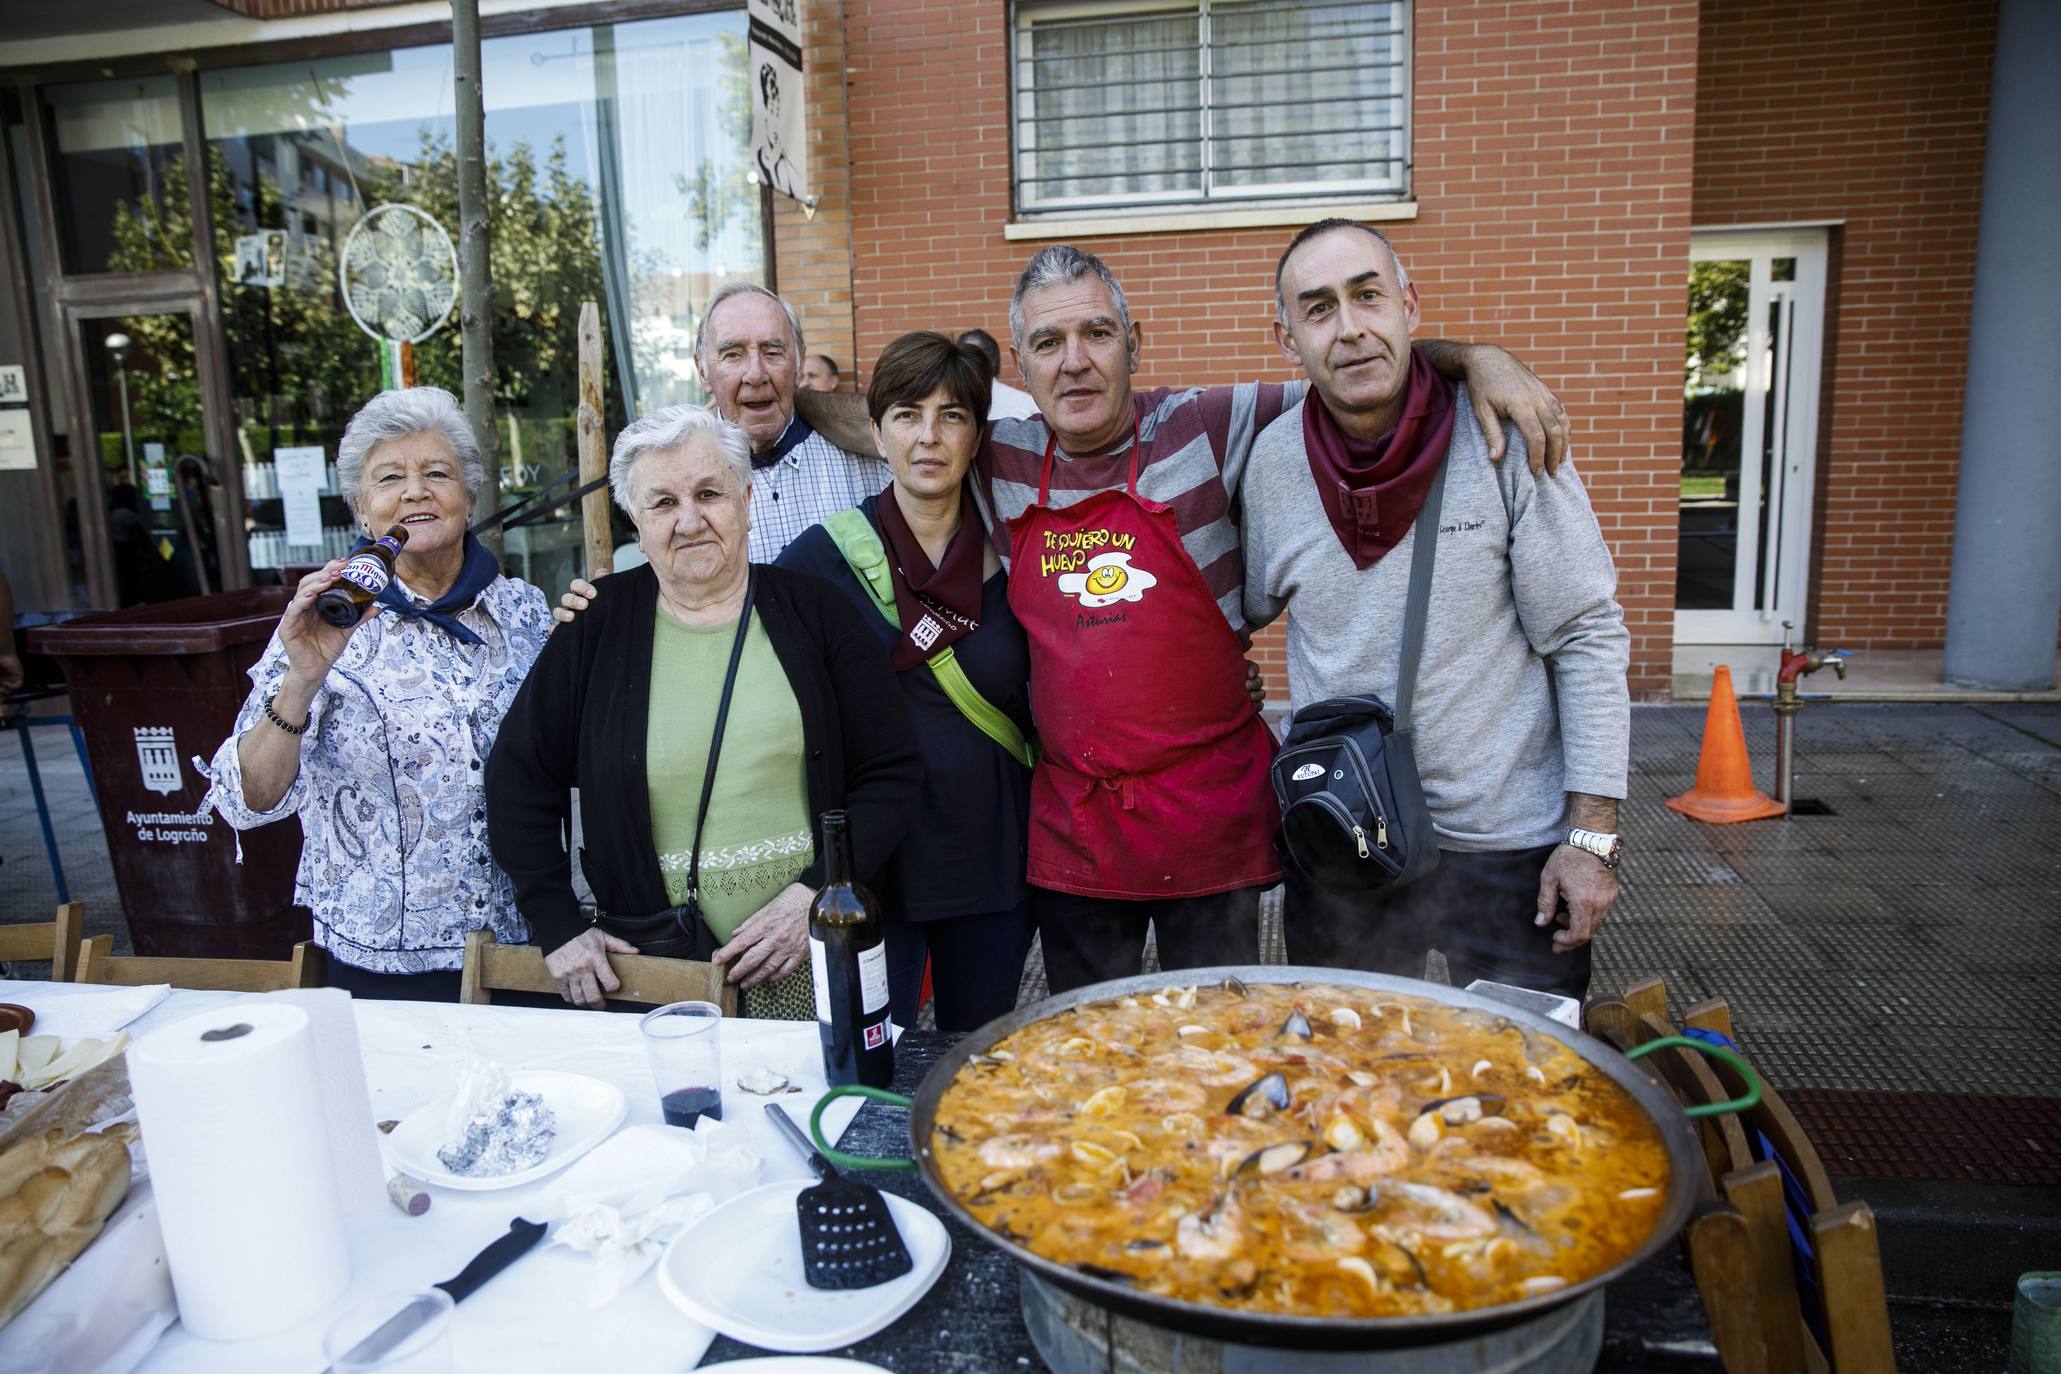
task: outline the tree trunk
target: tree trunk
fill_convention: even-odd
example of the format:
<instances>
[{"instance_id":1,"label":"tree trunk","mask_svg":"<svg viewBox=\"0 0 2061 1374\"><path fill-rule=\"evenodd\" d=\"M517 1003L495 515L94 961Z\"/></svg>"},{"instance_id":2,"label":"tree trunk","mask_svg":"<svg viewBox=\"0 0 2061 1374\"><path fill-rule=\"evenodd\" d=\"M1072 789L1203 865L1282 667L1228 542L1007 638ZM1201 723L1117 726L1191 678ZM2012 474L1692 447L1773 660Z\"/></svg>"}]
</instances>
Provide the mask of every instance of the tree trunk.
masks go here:
<instances>
[{"instance_id":1,"label":"tree trunk","mask_svg":"<svg viewBox=\"0 0 2061 1374\"><path fill-rule=\"evenodd\" d=\"M478 0L452 0L459 218L458 244L464 409L486 468L486 479L474 507L491 512L500 508L501 470L499 434L493 404L494 363L492 345L491 220L486 171ZM480 536L499 554L502 533L499 526Z\"/></svg>"}]
</instances>

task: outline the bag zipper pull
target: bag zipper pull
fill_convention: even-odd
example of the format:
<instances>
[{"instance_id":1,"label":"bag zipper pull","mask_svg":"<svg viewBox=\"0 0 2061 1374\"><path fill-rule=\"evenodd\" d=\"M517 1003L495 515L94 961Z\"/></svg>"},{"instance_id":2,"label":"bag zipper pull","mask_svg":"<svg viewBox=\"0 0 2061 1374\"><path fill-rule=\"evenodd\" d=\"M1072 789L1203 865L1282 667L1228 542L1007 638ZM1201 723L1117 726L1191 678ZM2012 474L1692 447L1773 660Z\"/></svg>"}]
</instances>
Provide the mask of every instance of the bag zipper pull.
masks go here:
<instances>
[{"instance_id":1,"label":"bag zipper pull","mask_svg":"<svg viewBox=\"0 0 2061 1374\"><path fill-rule=\"evenodd\" d=\"M1369 858L1371 854L1367 842L1367 838L1364 830L1359 824L1354 824L1352 828L1358 847L1358 854L1361 859Z\"/></svg>"},{"instance_id":2,"label":"bag zipper pull","mask_svg":"<svg viewBox=\"0 0 2061 1374\"><path fill-rule=\"evenodd\" d=\"M1376 842L1377 846L1384 849L1388 848L1388 832L1385 817L1377 815L1377 829Z\"/></svg>"}]
</instances>

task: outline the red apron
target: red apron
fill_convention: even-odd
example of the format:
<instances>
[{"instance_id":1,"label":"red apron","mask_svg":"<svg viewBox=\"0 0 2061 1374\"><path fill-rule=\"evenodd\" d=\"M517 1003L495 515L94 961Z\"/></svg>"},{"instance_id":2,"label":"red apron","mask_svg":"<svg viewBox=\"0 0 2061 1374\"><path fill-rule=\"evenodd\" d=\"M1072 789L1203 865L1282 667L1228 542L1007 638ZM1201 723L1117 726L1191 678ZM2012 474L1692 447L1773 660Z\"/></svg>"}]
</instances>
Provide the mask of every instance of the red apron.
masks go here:
<instances>
[{"instance_id":1,"label":"red apron","mask_svg":"<svg viewBox=\"0 0 2061 1374\"><path fill-rule=\"evenodd\" d=\"M1135 415L1127 488L1102 492L1060 510L1048 505L1057 436L1047 442L1037 503L1010 521L1012 560L1007 597L1031 644L1031 700L1043 751L1032 780L1028 878L1036 886L1080 895L1126 899L1188 898L1279 880L1272 839L1280 820L1269 777L1275 742L1245 689L1243 649L1183 544L1171 509L1137 496L1141 444Z\"/></svg>"}]
</instances>

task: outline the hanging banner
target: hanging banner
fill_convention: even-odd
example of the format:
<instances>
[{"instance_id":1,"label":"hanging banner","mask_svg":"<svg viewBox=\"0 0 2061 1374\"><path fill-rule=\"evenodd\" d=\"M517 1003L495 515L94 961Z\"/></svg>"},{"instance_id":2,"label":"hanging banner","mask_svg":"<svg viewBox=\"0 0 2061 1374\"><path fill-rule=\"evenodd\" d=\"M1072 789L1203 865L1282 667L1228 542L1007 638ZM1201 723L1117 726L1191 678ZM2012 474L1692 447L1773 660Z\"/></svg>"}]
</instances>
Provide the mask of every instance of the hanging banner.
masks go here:
<instances>
[{"instance_id":1,"label":"hanging banner","mask_svg":"<svg viewBox=\"0 0 2061 1374\"><path fill-rule=\"evenodd\" d=\"M748 0L749 32L749 75L753 105L752 146L757 179L777 192L804 202L813 211L814 199L809 192L806 168L806 123L799 0Z\"/></svg>"}]
</instances>

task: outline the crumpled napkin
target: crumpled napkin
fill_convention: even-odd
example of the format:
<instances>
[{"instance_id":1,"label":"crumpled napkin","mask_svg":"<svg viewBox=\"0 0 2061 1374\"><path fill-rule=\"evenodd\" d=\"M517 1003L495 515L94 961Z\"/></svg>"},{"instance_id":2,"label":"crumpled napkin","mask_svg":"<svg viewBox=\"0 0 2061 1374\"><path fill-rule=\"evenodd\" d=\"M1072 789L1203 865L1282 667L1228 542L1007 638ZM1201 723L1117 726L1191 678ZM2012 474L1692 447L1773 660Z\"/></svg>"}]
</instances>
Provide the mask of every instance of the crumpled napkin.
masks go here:
<instances>
[{"instance_id":1,"label":"crumpled napkin","mask_svg":"<svg viewBox=\"0 0 2061 1374\"><path fill-rule=\"evenodd\" d=\"M758 1182L763 1161L746 1130L704 1118L690 1131L668 1126L642 1125L626 1128L574 1164L559 1180L559 1220L550 1240L596 1259L586 1301L590 1310L606 1305L653 1266L666 1246L700 1216Z\"/></svg>"}]
</instances>

